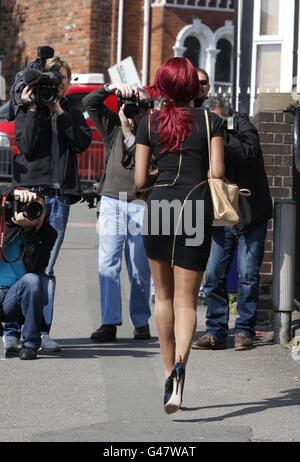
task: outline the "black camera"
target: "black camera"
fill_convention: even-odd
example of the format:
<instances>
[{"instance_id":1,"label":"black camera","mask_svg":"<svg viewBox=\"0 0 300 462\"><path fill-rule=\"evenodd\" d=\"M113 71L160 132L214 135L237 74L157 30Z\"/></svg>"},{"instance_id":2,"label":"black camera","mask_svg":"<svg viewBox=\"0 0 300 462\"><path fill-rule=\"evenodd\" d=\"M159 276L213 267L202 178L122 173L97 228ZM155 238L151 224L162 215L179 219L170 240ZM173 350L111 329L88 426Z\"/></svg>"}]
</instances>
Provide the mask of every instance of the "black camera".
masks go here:
<instances>
[{"instance_id":1,"label":"black camera","mask_svg":"<svg viewBox=\"0 0 300 462\"><path fill-rule=\"evenodd\" d=\"M60 72L53 70L45 71L46 60L54 56L54 49L48 46L41 46L37 48L37 54L38 58L16 74L14 85L11 87L8 117L7 116L8 121L13 121L17 115L18 106L28 106L34 102L40 107L46 104L53 104L57 101L58 95L58 87L62 80L62 76ZM23 89L27 85L33 89L31 96L32 102L25 101L21 97Z\"/></svg>"},{"instance_id":2,"label":"black camera","mask_svg":"<svg viewBox=\"0 0 300 462\"><path fill-rule=\"evenodd\" d=\"M47 59L54 57L54 49L48 46L40 46L37 50L37 60L32 63L26 68L23 71L23 76L25 84L34 89L31 96L32 101L38 104L52 104L57 101L58 93L58 86L62 80L62 76L60 72L56 71L44 71Z\"/></svg>"},{"instance_id":3,"label":"black camera","mask_svg":"<svg viewBox=\"0 0 300 462\"><path fill-rule=\"evenodd\" d=\"M43 205L36 201L33 201L25 203L20 202L20 197L18 196L14 196L13 205L13 212L23 212L25 217L29 220L33 220L37 219L42 215L43 211Z\"/></svg>"},{"instance_id":4,"label":"black camera","mask_svg":"<svg viewBox=\"0 0 300 462\"><path fill-rule=\"evenodd\" d=\"M226 117L222 117L224 129L228 131L236 132L237 130L237 116L234 114Z\"/></svg>"},{"instance_id":5,"label":"black camera","mask_svg":"<svg viewBox=\"0 0 300 462\"><path fill-rule=\"evenodd\" d=\"M82 198L81 203L86 201L88 205L89 208L96 208L98 203L100 199L100 197L97 193L97 191L98 183L94 183L93 187L87 186L81 186L81 190Z\"/></svg>"},{"instance_id":6,"label":"black camera","mask_svg":"<svg viewBox=\"0 0 300 462\"><path fill-rule=\"evenodd\" d=\"M159 103L157 99L141 99L138 94L133 96L130 98L123 98L121 91L117 91L117 107L119 112L120 108L124 105L124 114L127 118L132 119L137 116L141 108L146 110L153 109L159 109Z\"/></svg>"}]
</instances>

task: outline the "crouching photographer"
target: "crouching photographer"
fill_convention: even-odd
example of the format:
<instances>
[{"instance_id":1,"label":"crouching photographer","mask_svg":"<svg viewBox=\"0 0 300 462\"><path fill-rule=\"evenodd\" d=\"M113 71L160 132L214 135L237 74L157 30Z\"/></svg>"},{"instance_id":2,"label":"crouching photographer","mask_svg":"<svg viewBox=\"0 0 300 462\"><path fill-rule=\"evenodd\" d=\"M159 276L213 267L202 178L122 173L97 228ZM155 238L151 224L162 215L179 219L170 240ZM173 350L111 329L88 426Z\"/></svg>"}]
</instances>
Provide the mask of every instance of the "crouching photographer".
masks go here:
<instances>
[{"instance_id":1,"label":"crouching photographer","mask_svg":"<svg viewBox=\"0 0 300 462\"><path fill-rule=\"evenodd\" d=\"M47 265L58 233L45 220L46 211L44 200L35 193L28 190L15 189L11 192L2 192L1 205L1 232L0 263L0 322L19 322L24 318L24 325L22 331L23 341L19 356L21 360L30 360L35 359L41 343L41 323L43 312L43 285L47 278L43 271ZM9 336L4 339L5 351L9 341Z\"/></svg>"},{"instance_id":2,"label":"crouching photographer","mask_svg":"<svg viewBox=\"0 0 300 462\"><path fill-rule=\"evenodd\" d=\"M236 226L213 227L211 252L206 270L204 290L207 304L206 325L206 334L192 344L192 349L224 349L228 331L229 308L226 277L229 272L234 253L237 247L237 263L238 281L237 308L238 316L235 323L235 332L234 349L238 351L252 348L255 335L256 315L259 293L259 272L264 254L264 245L268 221L272 216L272 204L258 132L256 128L251 122L247 114L242 114L232 111L227 111L221 98L214 97L206 99L203 106L223 118L224 124L224 144L225 176L231 182L237 184L240 189L249 189L252 195L239 197L239 222Z\"/></svg>"}]
</instances>

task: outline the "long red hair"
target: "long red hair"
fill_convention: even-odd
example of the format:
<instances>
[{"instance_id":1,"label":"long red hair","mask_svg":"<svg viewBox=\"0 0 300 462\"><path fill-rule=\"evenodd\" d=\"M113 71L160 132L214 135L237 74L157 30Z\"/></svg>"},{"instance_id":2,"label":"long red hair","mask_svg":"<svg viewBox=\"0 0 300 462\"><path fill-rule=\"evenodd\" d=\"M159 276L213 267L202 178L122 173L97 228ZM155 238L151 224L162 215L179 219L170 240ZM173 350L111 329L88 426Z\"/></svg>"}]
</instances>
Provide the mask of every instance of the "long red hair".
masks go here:
<instances>
[{"instance_id":1,"label":"long red hair","mask_svg":"<svg viewBox=\"0 0 300 462\"><path fill-rule=\"evenodd\" d=\"M172 58L163 64L156 73L154 84L155 89L160 96L168 100L164 105L155 119L159 121L158 129L159 137L159 142L162 146L162 153L168 151L175 151L179 149L181 144L191 133L191 127L192 119L187 111L181 107L187 105L191 100L195 100L198 97L200 89L199 79L196 68L193 65L187 58Z\"/></svg>"}]
</instances>

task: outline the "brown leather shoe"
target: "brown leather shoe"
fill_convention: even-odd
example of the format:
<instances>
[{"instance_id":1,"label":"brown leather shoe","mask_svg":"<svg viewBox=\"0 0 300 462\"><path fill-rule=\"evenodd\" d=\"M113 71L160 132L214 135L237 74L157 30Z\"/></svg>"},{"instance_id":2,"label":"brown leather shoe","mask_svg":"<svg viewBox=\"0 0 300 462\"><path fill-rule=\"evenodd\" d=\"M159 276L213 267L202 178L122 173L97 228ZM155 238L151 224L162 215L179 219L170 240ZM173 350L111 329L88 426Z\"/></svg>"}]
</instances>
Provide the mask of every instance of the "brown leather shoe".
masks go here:
<instances>
[{"instance_id":1,"label":"brown leather shoe","mask_svg":"<svg viewBox=\"0 0 300 462\"><path fill-rule=\"evenodd\" d=\"M191 347L192 349L205 350L217 350L224 349L226 348L225 343L212 336L206 334L201 337L200 337L192 343Z\"/></svg>"},{"instance_id":2,"label":"brown leather shoe","mask_svg":"<svg viewBox=\"0 0 300 462\"><path fill-rule=\"evenodd\" d=\"M244 334L240 334L236 336L235 335L234 344L234 350L239 351L244 350L248 350L253 348L253 340L251 337Z\"/></svg>"}]
</instances>

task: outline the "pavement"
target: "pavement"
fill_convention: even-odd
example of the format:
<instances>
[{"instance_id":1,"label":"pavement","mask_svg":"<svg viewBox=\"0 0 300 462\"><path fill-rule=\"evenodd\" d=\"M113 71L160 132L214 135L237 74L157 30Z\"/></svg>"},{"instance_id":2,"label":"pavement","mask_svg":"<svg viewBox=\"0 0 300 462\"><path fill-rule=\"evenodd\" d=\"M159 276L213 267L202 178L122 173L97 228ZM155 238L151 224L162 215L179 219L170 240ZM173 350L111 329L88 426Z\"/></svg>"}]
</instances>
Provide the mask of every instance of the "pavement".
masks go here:
<instances>
[{"instance_id":1,"label":"pavement","mask_svg":"<svg viewBox=\"0 0 300 462\"><path fill-rule=\"evenodd\" d=\"M58 353L41 352L36 361L20 361L17 355L8 357L0 362L1 375L0 442L49 442L140 443L166 442L170 443L239 442L300 442L300 359L296 352L273 342L272 322L259 325L253 350L236 352L232 349L235 314L230 316L230 332L227 349L219 351L191 351L186 374L183 408L174 415L165 414L162 406L164 378L162 361L153 315L150 319L152 339L148 341L133 340L133 328L129 321L128 311L129 287L126 269L122 266L123 325L118 328L118 342L104 344L94 343L89 338L92 331L101 324L97 264L98 237L95 224L95 209L89 209L85 203L72 206L65 238L56 266L57 287L51 337L61 343L62 351ZM197 310L198 320L197 335L203 334L206 306L199 305Z\"/></svg>"}]
</instances>

